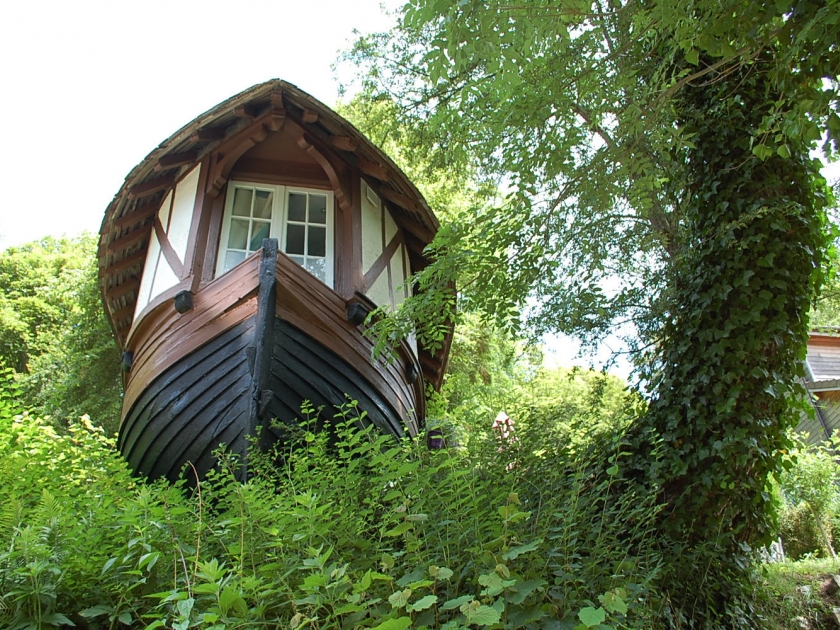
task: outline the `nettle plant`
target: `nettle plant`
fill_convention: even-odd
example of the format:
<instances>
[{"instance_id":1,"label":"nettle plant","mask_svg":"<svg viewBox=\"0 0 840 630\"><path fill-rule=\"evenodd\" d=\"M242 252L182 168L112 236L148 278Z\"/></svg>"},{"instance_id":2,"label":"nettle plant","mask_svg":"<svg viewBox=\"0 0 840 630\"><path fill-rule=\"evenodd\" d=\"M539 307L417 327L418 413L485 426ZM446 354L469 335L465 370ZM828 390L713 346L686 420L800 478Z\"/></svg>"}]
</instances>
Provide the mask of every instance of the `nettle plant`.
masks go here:
<instances>
[{"instance_id":1,"label":"nettle plant","mask_svg":"<svg viewBox=\"0 0 840 630\"><path fill-rule=\"evenodd\" d=\"M4 462L32 459L23 481L1 486L3 548L0 554L0 624L17 630L66 626L222 629L273 626L296 628L537 628L552 622L557 628L626 628L648 625L659 603L647 587L658 568L649 533L655 514L649 498L616 493L617 465L602 469L609 452L595 447L574 457L556 445L533 441L539 431L528 431L503 445L493 436L447 452L431 451L413 441L398 442L366 428L353 405L345 407L327 431L310 424L290 431L283 451L250 454L249 468L256 473L246 484L235 481L236 461L222 453L218 469L196 488L134 481L99 431L82 423L68 436L57 436L47 423L24 416L2 424L4 474L11 474ZM68 483L52 468L60 458L71 472Z\"/></svg>"}]
</instances>

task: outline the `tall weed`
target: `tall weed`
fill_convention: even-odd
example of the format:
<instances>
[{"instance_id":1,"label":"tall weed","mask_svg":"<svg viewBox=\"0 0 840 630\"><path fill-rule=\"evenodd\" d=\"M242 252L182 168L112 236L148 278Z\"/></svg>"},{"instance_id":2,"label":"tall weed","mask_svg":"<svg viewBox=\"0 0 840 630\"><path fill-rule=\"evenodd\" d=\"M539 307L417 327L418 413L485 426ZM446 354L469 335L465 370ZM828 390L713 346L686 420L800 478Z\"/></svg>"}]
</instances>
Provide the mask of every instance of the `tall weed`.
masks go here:
<instances>
[{"instance_id":1,"label":"tall weed","mask_svg":"<svg viewBox=\"0 0 840 630\"><path fill-rule=\"evenodd\" d=\"M250 481L236 482L237 461L221 452L219 467L195 488L134 481L105 436L83 420L65 436L56 435L45 422L26 416L5 420L0 431L3 512L0 563L0 625L18 630L75 624L82 627L249 628L253 627L398 629L407 627L620 628L647 626L658 603L648 587L658 568L649 530L655 513L649 498L619 491L620 462L607 462L613 452L609 441L572 451L561 443L547 443L536 425L503 443L494 436L477 436L459 449L429 452L421 442L398 441L363 428L358 409L348 404L327 432L309 424L289 432L281 449L249 456Z\"/></svg>"}]
</instances>

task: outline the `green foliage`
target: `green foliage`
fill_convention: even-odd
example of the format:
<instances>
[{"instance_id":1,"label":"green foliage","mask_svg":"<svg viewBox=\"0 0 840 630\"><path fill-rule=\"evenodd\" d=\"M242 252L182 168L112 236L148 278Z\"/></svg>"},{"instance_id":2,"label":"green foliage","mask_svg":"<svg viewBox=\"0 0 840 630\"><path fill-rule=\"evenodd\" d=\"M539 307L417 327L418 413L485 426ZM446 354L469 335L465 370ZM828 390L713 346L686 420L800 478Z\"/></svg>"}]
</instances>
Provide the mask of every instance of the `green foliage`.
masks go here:
<instances>
[{"instance_id":1,"label":"green foliage","mask_svg":"<svg viewBox=\"0 0 840 630\"><path fill-rule=\"evenodd\" d=\"M234 480L235 461L223 456L220 467L195 489L134 483L100 431L81 424L68 436L58 435L48 424L28 416L2 420L2 478L18 477L0 488L3 512L0 559L0 623L12 628L50 628L71 621L81 627L144 625L149 628L350 627L530 628L554 624L559 628L645 628L656 616L656 594L648 588L659 564L650 534L654 513L648 496L615 493L616 476L603 471L600 463L614 448L607 441L591 442L592 453L576 455L559 445L545 445L538 430L522 432L517 441L502 448L494 437L457 450L430 452L417 443L402 442L357 428L357 410L351 405L341 412L329 434L304 425L280 452L252 456L255 475L246 485Z\"/></svg>"},{"instance_id":2,"label":"green foliage","mask_svg":"<svg viewBox=\"0 0 840 630\"><path fill-rule=\"evenodd\" d=\"M809 306L821 281L828 241L825 211L829 196L808 151L825 136L827 153L836 150L840 54L832 33L840 15L834 3L658 2L646 3L560 2L488 3L418 0L408 3L392 36L362 38L347 56L364 68L367 90L396 97L401 118L416 126L421 119L438 142L485 176L503 178L510 192L504 201L443 232L432 250L439 260L417 279L434 287L434 279L471 287L470 304L514 326L523 310L533 331L556 330L598 337L622 322L633 324L651 403L628 436L629 482L658 491L664 508L659 525L663 547L672 558L664 569L674 626L749 626L747 565L749 544L763 543L772 529L771 501L764 489L769 475L779 471L779 452L790 446L784 431L792 423ZM703 592L696 591L696 575L709 576ZM415 316L435 318L418 306Z\"/></svg>"},{"instance_id":3,"label":"green foliage","mask_svg":"<svg viewBox=\"0 0 840 630\"><path fill-rule=\"evenodd\" d=\"M835 558L831 530L840 525L840 471L836 456L838 443L835 437L830 443L811 446L800 440L792 451L784 471L779 478L779 486L783 499L780 528L786 552L791 558L798 558L806 554L824 552Z\"/></svg>"},{"instance_id":4,"label":"green foliage","mask_svg":"<svg viewBox=\"0 0 840 630\"><path fill-rule=\"evenodd\" d=\"M104 314L98 287L98 269L95 257L96 239L90 234L73 239L46 239L0 252L0 360L15 370L26 404L39 414L53 416L58 424L86 413L98 419L110 434L115 432L119 422L121 403L121 386L119 353Z\"/></svg>"}]
</instances>

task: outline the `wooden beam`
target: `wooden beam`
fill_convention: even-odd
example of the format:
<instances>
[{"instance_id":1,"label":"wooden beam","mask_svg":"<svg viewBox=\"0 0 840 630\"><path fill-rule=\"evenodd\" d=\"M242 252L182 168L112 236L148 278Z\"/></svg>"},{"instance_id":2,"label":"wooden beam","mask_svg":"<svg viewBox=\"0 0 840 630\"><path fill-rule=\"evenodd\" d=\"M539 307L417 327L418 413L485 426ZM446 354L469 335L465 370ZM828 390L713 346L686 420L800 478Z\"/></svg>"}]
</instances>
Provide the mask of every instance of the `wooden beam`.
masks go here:
<instances>
[{"instance_id":1,"label":"wooden beam","mask_svg":"<svg viewBox=\"0 0 840 630\"><path fill-rule=\"evenodd\" d=\"M143 248L138 251L120 260L113 263L106 268L105 272L108 277L112 277L129 268L145 260L146 254L146 249Z\"/></svg>"},{"instance_id":2,"label":"wooden beam","mask_svg":"<svg viewBox=\"0 0 840 630\"><path fill-rule=\"evenodd\" d=\"M390 178L385 168L378 164L361 157L357 157L357 166L362 172L384 182L388 182Z\"/></svg>"},{"instance_id":3,"label":"wooden beam","mask_svg":"<svg viewBox=\"0 0 840 630\"><path fill-rule=\"evenodd\" d=\"M269 129L275 132L280 130L285 126L286 112L282 88L274 88L270 95L271 110L269 115L268 124Z\"/></svg>"},{"instance_id":4,"label":"wooden beam","mask_svg":"<svg viewBox=\"0 0 840 630\"><path fill-rule=\"evenodd\" d=\"M173 187L176 181L174 177L162 177L153 179L131 187L128 193L128 198L133 199L155 193L159 191L168 189Z\"/></svg>"},{"instance_id":5,"label":"wooden beam","mask_svg":"<svg viewBox=\"0 0 840 630\"><path fill-rule=\"evenodd\" d=\"M140 281L138 277L134 276L117 285L113 286L106 290L106 298L110 301L115 301L130 292L138 289L140 285Z\"/></svg>"},{"instance_id":6,"label":"wooden beam","mask_svg":"<svg viewBox=\"0 0 840 630\"><path fill-rule=\"evenodd\" d=\"M240 105L234 109L234 112L237 117L244 118L250 120L254 120L257 116L257 112L255 107L251 105Z\"/></svg>"},{"instance_id":7,"label":"wooden beam","mask_svg":"<svg viewBox=\"0 0 840 630\"><path fill-rule=\"evenodd\" d=\"M154 168L154 170L159 172L194 162L198 159L198 151L194 150L185 152L166 155L160 158Z\"/></svg>"},{"instance_id":8,"label":"wooden beam","mask_svg":"<svg viewBox=\"0 0 840 630\"><path fill-rule=\"evenodd\" d=\"M418 358L422 366L424 372L429 373L429 372L437 376L440 372L442 365L440 360L423 349L418 353L419 354Z\"/></svg>"},{"instance_id":9,"label":"wooden beam","mask_svg":"<svg viewBox=\"0 0 840 630\"><path fill-rule=\"evenodd\" d=\"M136 306L133 302L124 306L117 311L111 314L111 319L114 321L119 321L132 316L134 312Z\"/></svg>"},{"instance_id":10,"label":"wooden beam","mask_svg":"<svg viewBox=\"0 0 840 630\"><path fill-rule=\"evenodd\" d=\"M116 230L126 229L144 221L150 217L156 214L160 206L160 203L150 203L135 207L133 210L119 218L114 220L113 225Z\"/></svg>"},{"instance_id":11,"label":"wooden beam","mask_svg":"<svg viewBox=\"0 0 840 630\"><path fill-rule=\"evenodd\" d=\"M108 244L108 253L114 253L122 251L143 240L149 236L152 227L152 223L143 225Z\"/></svg>"},{"instance_id":12,"label":"wooden beam","mask_svg":"<svg viewBox=\"0 0 840 630\"><path fill-rule=\"evenodd\" d=\"M382 187L375 190L380 194L380 196L401 207L413 212L417 212L419 209L418 203L410 198L389 187Z\"/></svg>"},{"instance_id":13,"label":"wooden beam","mask_svg":"<svg viewBox=\"0 0 840 630\"><path fill-rule=\"evenodd\" d=\"M318 113L312 110L304 109L302 114L302 118L303 122L310 123L316 123L319 117Z\"/></svg>"},{"instance_id":14,"label":"wooden beam","mask_svg":"<svg viewBox=\"0 0 840 630\"><path fill-rule=\"evenodd\" d=\"M331 136L331 145L339 149L352 152L355 151L358 145L356 141L351 138L347 136Z\"/></svg>"},{"instance_id":15,"label":"wooden beam","mask_svg":"<svg viewBox=\"0 0 840 630\"><path fill-rule=\"evenodd\" d=\"M214 141L223 139L225 136L225 128L220 128L206 127L199 130L192 134L191 139L192 142L205 141Z\"/></svg>"}]
</instances>

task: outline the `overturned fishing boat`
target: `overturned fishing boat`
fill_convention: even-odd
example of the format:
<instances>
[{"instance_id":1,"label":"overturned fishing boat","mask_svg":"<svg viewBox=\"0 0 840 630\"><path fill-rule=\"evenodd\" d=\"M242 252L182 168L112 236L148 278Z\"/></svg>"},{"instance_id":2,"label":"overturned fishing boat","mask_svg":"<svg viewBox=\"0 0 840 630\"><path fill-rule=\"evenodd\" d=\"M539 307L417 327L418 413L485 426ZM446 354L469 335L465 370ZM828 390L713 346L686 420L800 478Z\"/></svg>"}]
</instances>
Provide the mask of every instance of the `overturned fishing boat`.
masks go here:
<instances>
[{"instance_id":1,"label":"overturned fishing boat","mask_svg":"<svg viewBox=\"0 0 840 630\"><path fill-rule=\"evenodd\" d=\"M437 220L416 188L386 155L331 109L289 83L273 80L247 89L195 119L151 152L130 174L105 213L99 247L100 291L125 364L125 393L118 445L137 475L176 480L188 463L200 478L216 464L213 453L222 443L232 452L244 456L251 436L259 434L265 446L283 433L275 427L301 421L301 402L310 401L326 425L349 396L374 426L394 436L417 435L425 424L425 386L440 387L452 332L441 347L432 351L411 338L402 342L390 359L372 357L372 342L364 333L366 315L377 307L396 308L409 294L408 276L429 264L422 251L438 230Z\"/></svg>"}]
</instances>

